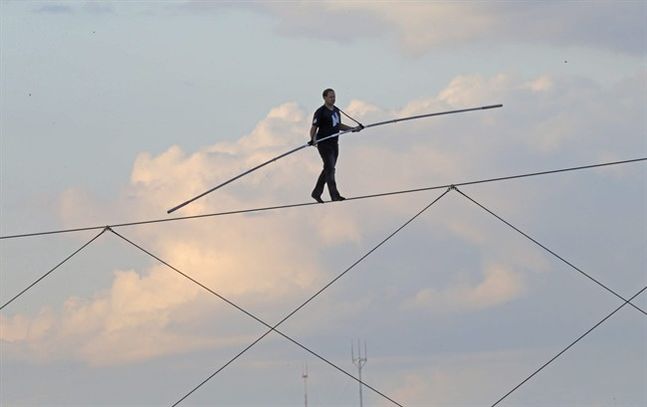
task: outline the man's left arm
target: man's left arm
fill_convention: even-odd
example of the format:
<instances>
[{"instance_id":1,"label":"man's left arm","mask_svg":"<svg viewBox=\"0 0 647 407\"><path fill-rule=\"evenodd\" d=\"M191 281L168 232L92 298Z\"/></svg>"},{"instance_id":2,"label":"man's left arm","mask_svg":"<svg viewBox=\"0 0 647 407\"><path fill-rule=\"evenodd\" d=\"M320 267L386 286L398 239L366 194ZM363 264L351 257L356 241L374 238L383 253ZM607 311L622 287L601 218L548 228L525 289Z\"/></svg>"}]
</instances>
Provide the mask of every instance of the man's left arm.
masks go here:
<instances>
[{"instance_id":1,"label":"man's left arm","mask_svg":"<svg viewBox=\"0 0 647 407\"><path fill-rule=\"evenodd\" d=\"M364 127L364 126L360 124L358 126L354 127L349 126L344 124L340 124L340 128L343 132L344 131L350 130L354 132L358 132L365 128Z\"/></svg>"}]
</instances>

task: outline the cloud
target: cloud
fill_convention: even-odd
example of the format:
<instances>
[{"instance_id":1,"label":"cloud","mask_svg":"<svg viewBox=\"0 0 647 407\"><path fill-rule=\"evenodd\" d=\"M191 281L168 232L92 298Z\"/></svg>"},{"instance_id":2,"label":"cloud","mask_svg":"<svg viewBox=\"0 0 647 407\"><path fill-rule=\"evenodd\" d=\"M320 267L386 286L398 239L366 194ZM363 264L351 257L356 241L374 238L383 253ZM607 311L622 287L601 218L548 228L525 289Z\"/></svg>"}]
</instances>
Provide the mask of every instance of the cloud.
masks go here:
<instances>
[{"instance_id":1,"label":"cloud","mask_svg":"<svg viewBox=\"0 0 647 407\"><path fill-rule=\"evenodd\" d=\"M111 2L107 1L99 2L89 1L84 4L82 9L87 12L95 14L114 14L116 11L115 7Z\"/></svg>"},{"instance_id":2,"label":"cloud","mask_svg":"<svg viewBox=\"0 0 647 407\"><path fill-rule=\"evenodd\" d=\"M75 2L70 2L40 1L30 2L40 5L33 9L33 12L40 14L61 15L65 14L86 13L97 15L104 15L115 14L118 4L108 0L99 2L95 1Z\"/></svg>"},{"instance_id":3,"label":"cloud","mask_svg":"<svg viewBox=\"0 0 647 407\"><path fill-rule=\"evenodd\" d=\"M290 4L289 6L273 3L257 3L252 8L275 17L279 22L277 30L284 35L325 39L342 43L361 38L382 35L389 35L394 37L404 52L413 55L420 55L441 47L445 48L477 43L539 43L563 46L581 46L605 49L628 54L641 54L646 51L644 18L646 5L641 2L612 2L608 1L541 5L528 3L405 2L349 3L339 2Z\"/></svg>"},{"instance_id":4,"label":"cloud","mask_svg":"<svg viewBox=\"0 0 647 407\"><path fill-rule=\"evenodd\" d=\"M495 389L503 389L524 373L523 365L538 357L538 351L512 351L480 352L468 352L457 354L445 354L435 357L431 361L427 358L405 361L408 366L391 373L390 378L395 387L390 393L397 400L413 406L444 405L477 405ZM380 405L387 406L386 402L380 401ZM501 374L490 374L493 372L501 372Z\"/></svg>"},{"instance_id":5,"label":"cloud","mask_svg":"<svg viewBox=\"0 0 647 407\"><path fill-rule=\"evenodd\" d=\"M491 351L475 351L467 349L456 353L445 352L428 354L423 352L398 360L389 361L390 370L385 375L385 381L393 386L385 392L407 406L475 406L495 402L550 359L573 339L560 330L554 333L553 344L535 347L526 343L522 348ZM644 353L638 350L642 344L638 338L634 348L618 350L617 341L605 342L602 338L606 335L596 330L595 335L587 337L588 343L581 342L517 389L504 401L513 405L550 405L561 406L572 405L607 406L615 403L634 406L644 404L645 396L641 380L644 376ZM636 379L627 383L626 369L637 369ZM627 384L621 397L618 389L621 382ZM388 407L389 401L379 400L378 405ZM376 364L386 361L372 359L374 373ZM576 332L587 328L569 326Z\"/></svg>"},{"instance_id":6,"label":"cloud","mask_svg":"<svg viewBox=\"0 0 647 407\"><path fill-rule=\"evenodd\" d=\"M640 130L640 108L610 110L602 101L612 96L630 106L645 101L640 88L622 85L608 89L574 78L463 75L455 78L439 93L390 110L365 101L351 101L347 112L364 122L503 101L505 109L411 122L397 127L383 127L343 138L338 173L340 187L350 196L455 182L552 167L554 163L590 162L602 156L635 154L644 145L641 131L633 131L618 144L605 131L618 124ZM328 281L374 243L421 207L421 197L349 204L324 205L295 210L168 223L125 230L124 234L221 294L273 321ZM152 261L146 266L115 270L111 286L93 294L72 296L58 309L49 306L34 316L19 314L0 318L2 341L23 358L45 360L56 355L95 364L128 363L174 353L231 346L249 338L250 330L236 321L247 317L227 313L223 304L167 268ZM303 143L309 114L293 102L272 108L250 133L232 142L219 142L188 153L176 145L159 154L141 152L134 161L130 178L119 196L107 202L73 188L61 194L59 212L66 225L88 224L88 217L104 224L127 215L132 219L147 219L265 160ZM504 227L493 229L489 216L453 192L439 203L441 216L425 216L415 223L421 225L414 238L442 243L444 239L470 248L470 257L455 259L458 278L415 286L415 291L394 290L395 303L422 312L476 312L518 300L531 290L529 272L545 272L551 268L537 250ZM182 209L182 216L306 200L322 165L314 149L307 149L252 174ZM513 192L494 184L486 190L467 191L507 217L526 220L531 231L553 214L545 212L551 196L531 186L518 186ZM424 269L395 253L388 260L424 274ZM375 295L368 302L358 299L364 309L378 312L384 303ZM552 195L571 193L568 181L549 188ZM207 320L216 331L201 331L195 322ZM345 303L344 298L332 298L330 302ZM125 243L121 250L136 250ZM231 322L231 330L220 331Z\"/></svg>"},{"instance_id":7,"label":"cloud","mask_svg":"<svg viewBox=\"0 0 647 407\"><path fill-rule=\"evenodd\" d=\"M71 7L66 5L60 4L47 4L39 7L35 9L35 12L41 14L72 14L75 10Z\"/></svg>"},{"instance_id":8,"label":"cloud","mask_svg":"<svg viewBox=\"0 0 647 407\"><path fill-rule=\"evenodd\" d=\"M483 280L476 283L470 282L455 282L445 289L427 288L421 290L410 300L404 305L407 307L422 308L430 310L442 310L442 312L461 312L485 309L509 302L521 296L525 290L525 285L520 274L509 270L505 266L491 265L485 268Z\"/></svg>"},{"instance_id":9,"label":"cloud","mask_svg":"<svg viewBox=\"0 0 647 407\"><path fill-rule=\"evenodd\" d=\"M116 271L112 289L107 293L88 299L73 297L69 298L58 313L47 307L31 319L19 314L12 317L0 316L0 337L6 350L15 359L24 359L32 362L47 363L59 360L70 360L81 361L94 366L106 366L135 362L166 355L247 343L253 339L251 335L242 333L233 334L222 332L218 335L199 335L187 333L177 321L184 317L177 309L188 299L177 290L184 285L175 278L172 290L158 280L168 279L169 273L157 273L142 280L134 271ZM195 297L197 288L184 283L185 288Z\"/></svg>"},{"instance_id":10,"label":"cloud","mask_svg":"<svg viewBox=\"0 0 647 407\"><path fill-rule=\"evenodd\" d=\"M19 314L2 320L2 340L13 343L18 353L38 358L69 357L93 364L127 363L160 355L213 347L228 346L247 337L245 332L218 335L218 339L188 333L183 335L176 333L184 309L198 306L208 293L164 266L154 264L141 270L116 270L110 290L85 299L73 297L66 302L61 313L48 312L30 318ZM149 248L171 264L228 298L252 308L278 302L292 304L303 291L312 291L323 279L317 253L323 247L360 239L352 216L309 218L304 221L297 214L282 218L259 216L224 219L209 223L174 225L172 234L163 234L150 230L136 231L131 238L147 242ZM105 204L77 189L69 189L61 195L59 211L66 223L87 222L91 219L123 213L144 217L150 216L151 211L160 213L175 200L200 193L223 177L241 171L254 163L275 155L296 141L303 142L300 127L305 127L305 115L292 102L275 108L247 135L234 143L219 143L187 155L176 145L156 157L144 152L136 158L128 185L119 201ZM247 177L254 192L262 195L249 200L250 192L224 191L215 198L216 203L239 207L260 202L277 184L268 180L266 174ZM208 199L186 209L185 213L199 213L208 210L213 203ZM220 318L224 311L214 311L211 306L197 313L203 318ZM315 179L316 163L304 164L310 182ZM298 175L284 169L278 174L294 183ZM127 340L143 330L151 335L132 341Z\"/></svg>"}]
</instances>

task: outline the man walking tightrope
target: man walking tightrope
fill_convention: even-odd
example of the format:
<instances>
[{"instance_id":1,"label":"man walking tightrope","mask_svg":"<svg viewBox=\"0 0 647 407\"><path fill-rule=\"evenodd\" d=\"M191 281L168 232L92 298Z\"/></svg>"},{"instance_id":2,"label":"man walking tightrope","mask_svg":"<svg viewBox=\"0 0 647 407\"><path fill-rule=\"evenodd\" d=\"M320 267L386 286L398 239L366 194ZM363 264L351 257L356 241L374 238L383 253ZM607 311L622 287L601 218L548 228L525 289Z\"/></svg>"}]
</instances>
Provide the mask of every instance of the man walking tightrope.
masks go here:
<instances>
[{"instance_id":1,"label":"man walking tightrope","mask_svg":"<svg viewBox=\"0 0 647 407\"><path fill-rule=\"evenodd\" d=\"M340 110L334 105L335 101L335 93L333 89L328 88L323 91L323 98L325 103L315 111L312 124L310 131L311 144L316 145L323 162L323 169L310 196L320 203L324 203L321 197L324 188L324 184L327 184L330 195L332 201L340 201L345 199L338 191L335 179L335 167L339 152L338 143L338 137L334 137L321 142L317 141L323 138L345 130L360 131L364 128L360 123L357 127L351 127L341 123Z\"/></svg>"}]
</instances>

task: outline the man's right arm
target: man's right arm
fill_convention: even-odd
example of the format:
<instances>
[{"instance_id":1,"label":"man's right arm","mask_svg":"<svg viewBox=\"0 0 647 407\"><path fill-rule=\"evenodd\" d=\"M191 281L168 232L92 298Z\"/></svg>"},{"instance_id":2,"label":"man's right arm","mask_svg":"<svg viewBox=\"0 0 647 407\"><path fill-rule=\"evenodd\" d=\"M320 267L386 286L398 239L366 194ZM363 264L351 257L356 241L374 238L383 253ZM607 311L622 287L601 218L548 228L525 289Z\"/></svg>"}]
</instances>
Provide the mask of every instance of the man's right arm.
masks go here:
<instances>
[{"instance_id":1,"label":"man's right arm","mask_svg":"<svg viewBox=\"0 0 647 407\"><path fill-rule=\"evenodd\" d=\"M315 145L316 144L315 139L317 131L317 127L313 125L310 130L310 141L311 145Z\"/></svg>"}]
</instances>

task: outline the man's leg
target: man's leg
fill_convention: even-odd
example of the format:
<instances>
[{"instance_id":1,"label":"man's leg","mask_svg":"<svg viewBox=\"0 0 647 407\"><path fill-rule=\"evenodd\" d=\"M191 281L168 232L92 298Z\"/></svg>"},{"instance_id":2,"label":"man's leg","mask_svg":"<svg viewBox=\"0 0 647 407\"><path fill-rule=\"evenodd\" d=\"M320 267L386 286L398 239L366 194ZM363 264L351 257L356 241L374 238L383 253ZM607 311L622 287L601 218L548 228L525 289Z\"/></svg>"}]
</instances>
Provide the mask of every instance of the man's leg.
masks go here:
<instances>
[{"instance_id":1,"label":"man's leg","mask_svg":"<svg viewBox=\"0 0 647 407\"><path fill-rule=\"evenodd\" d=\"M338 156L338 143L332 143L326 147L326 158L324 161L324 169L326 176L326 182L328 185L330 196L333 201L343 200L344 198L339 194L336 183L335 176L335 168Z\"/></svg>"},{"instance_id":2,"label":"man's leg","mask_svg":"<svg viewBox=\"0 0 647 407\"><path fill-rule=\"evenodd\" d=\"M311 196L319 202L324 202L320 199L323 192L324 184L328 184L328 189L332 200L334 201L345 200L339 193L337 189L335 177L335 167L338 156L338 143L322 143L317 145L318 150L323 162L323 169L312 192Z\"/></svg>"},{"instance_id":3,"label":"man's leg","mask_svg":"<svg viewBox=\"0 0 647 407\"><path fill-rule=\"evenodd\" d=\"M326 182L328 177L327 172L328 165L327 164L329 152L329 149L326 143L317 144L317 149L322 160L323 164L323 168L318 178L315 186L311 194L312 198L318 202L323 203L321 196L323 192L324 186Z\"/></svg>"},{"instance_id":4,"label":"man's leg","mask_svg":"<svg viewBox=\"0 0 647 407\"><path fill-rule=\"evenodd\" d=\"M323 203L323 199L322 201L321 196L322 195L326 177L325 170L324 171L323 169L318 178L315 186L311 194L311 197L320 203Z\"/></svg>"}]
</instances>

